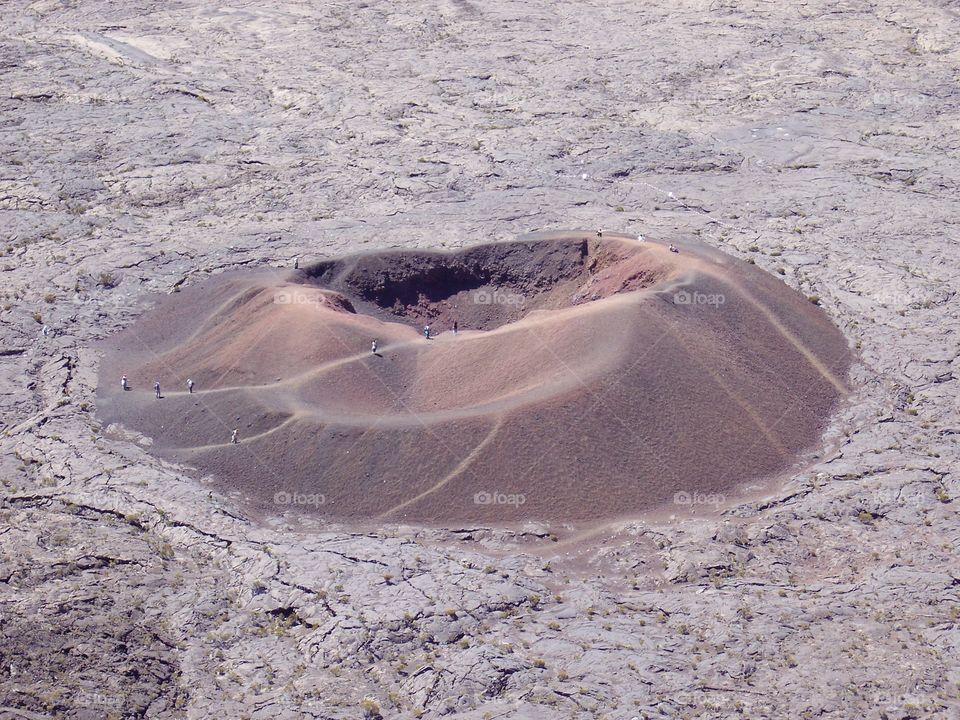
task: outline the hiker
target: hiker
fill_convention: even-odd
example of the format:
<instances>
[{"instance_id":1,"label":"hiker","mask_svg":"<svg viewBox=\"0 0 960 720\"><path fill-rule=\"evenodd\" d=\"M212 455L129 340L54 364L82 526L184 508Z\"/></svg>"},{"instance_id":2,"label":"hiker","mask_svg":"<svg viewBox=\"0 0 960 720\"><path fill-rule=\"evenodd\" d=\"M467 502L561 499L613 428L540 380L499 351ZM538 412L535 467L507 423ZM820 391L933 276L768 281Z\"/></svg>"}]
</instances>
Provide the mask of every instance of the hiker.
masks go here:
<instances>
[{"instance_id":1,"label":"hiker","mask_svg":"<svg viewBox=\"0 0 960 720\"><path fill-rule=\"evenodd\" d=\"M677 247L672 244L670 244L668 249L670 250L668 251L675 253L679 253L679 251Z\"/></svg>"},{"instance_id":2,"label":"hiker","mask_svg":"<svg viewBox=\"0 0 960 720\"><path fill-rule=\"evenodd\" d=\"M599 239L600 236L601 238L603 234L602 228L597 230L596 235Z\"/></svg>"},{"instance_id":3,"label":"hiker","mask_svg":"<svg viewBox=\"0 0 960 720\"><path fill-rule=\"evenodd\" d=\"M430 326L428 323L426 326L425 324L423 331L425 339L429 340L431 336L430 333L431 333Z\"/></svg>"},{"instance_id":4,"label":"hiker","mask_svg":"<svg viewBox=\"0 0 960 720\"><path fill-rule=\"evenodd\" d=\"M372 354L376 354L377 352L377 341L378 340L374 339L371 344L371 350Z\"/></svg>"},{"instance_id":5,"label":"hiker","mask_svg":"<svg viewBox=\"0 0 960 720\"><path fill-rule=\"evenodd\" d=\"M188 378L187 383L186 382L189 394L193 394L194 382L193 380Z\"/></svg>"},{"instance_id":6,"label":"hiker","mask_svg":"<svg viewBox=\"0 0 960 720\"><path fill-rule=\"evenodd\" d=\"M42 328L42 333L44 337L48 337L49 335L49 326L45 324Z\"/></svg>"},{"instance_id":7,"label":"hiker","mask_svg":"<svg viewBox=\"0 0 960 720\"><path fill-rule=\"evenodd\" d=\"M157 380L154 385L155 394L157 399L161 399L161 389L160 382Z\"/></svg>"},{"instance_id":8,"label":"hiker","mask_svg":"<svg viewBox=\"0 0 960 720\"><path fill-rule=\"evenodd\" d=\"M456 335L458 334L458 321L454 319L453 326L453 334Z\"/></svg>"},{"instance_id":9,"label":"hiker","mask_svg":"<svg viewBox=\"0 0 960 720\"><path fill-rule=\"evenodd\" d=\"M233 429L232 432L231 439L231 443L234 444L239 444L238 435L238 429Z\"/></svg>"},{"instance_id":10,"label":"hiker","mask_svg":"<svg viewBox=\"0 0 960 720\"><path fill-rule=\"evenodd\" d=\"M121 379L121 386L123 391L127 391L129 388L128 383L128 379L126 375L123 375Z\"/></svg>"}]
</instances>

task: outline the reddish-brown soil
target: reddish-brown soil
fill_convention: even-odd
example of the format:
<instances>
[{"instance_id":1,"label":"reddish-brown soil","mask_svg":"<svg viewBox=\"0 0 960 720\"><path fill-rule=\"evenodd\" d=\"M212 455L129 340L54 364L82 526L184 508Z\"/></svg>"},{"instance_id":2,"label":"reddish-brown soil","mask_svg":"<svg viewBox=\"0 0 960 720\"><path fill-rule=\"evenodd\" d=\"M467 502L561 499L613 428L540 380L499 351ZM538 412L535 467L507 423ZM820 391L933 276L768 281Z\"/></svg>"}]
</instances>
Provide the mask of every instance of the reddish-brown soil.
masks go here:
<instances>
[{"instance_id":1,"label":"reddish-brown soil","mask_svg":"<svg viewBox=\"0 0 960 720\"><path fill-rule=\"evenodd\" d=\"M293 273L234 274L170 295L131 327L108 340L98 401L100 417L152 436L154 452L209 473L225 486L240 490L258 510L273 513L299 510L333 518L422 523L587 520L624 516L672 502L676 493L727 493L740 484L781 473L817 442L824 423L842 396L851 355L843 336L814 305L767 273L698 245L673 253L660 243L562 232L472 248L457 253L385 252L325 262ZM152 396L155 378L164 388L161 401ZM130 378L131 391L120 392L120 375ZM422 324L430 323L435 337L424 339ZM231 429L238 428L240 444L230 444ZM187 377L196 381L194 394L186 393Z\"/></svg>"}]
</instances>

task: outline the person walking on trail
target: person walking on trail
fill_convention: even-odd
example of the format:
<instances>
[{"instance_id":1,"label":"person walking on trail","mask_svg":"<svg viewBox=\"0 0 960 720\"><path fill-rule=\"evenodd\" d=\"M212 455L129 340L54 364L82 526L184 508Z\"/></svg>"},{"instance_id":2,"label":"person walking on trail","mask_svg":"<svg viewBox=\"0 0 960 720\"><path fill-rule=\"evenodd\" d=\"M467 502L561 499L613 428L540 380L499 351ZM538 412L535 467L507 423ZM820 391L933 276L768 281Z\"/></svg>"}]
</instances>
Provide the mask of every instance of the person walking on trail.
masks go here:
<instances>
[{"instance_id":1,"label":"person walking on trail","mask_svg":"<svg viewBox=\"0 0 960 720\"><path fill-rule=\"evenodd\" d=\"M194 382L192 379L188 379L187 382L188 393L193 395Z\"/></svg>"},{"instance_id":2,"label":"person walking on trail","mask_svg":"<svg viewBox=\"0 0 960 720\"><path fill-rule=\"evenodd\" d=\"M428 323L426 326L425 324L423 331L425 339L429 340L431 336L430 333L431 333L430 326Z\"/></svg>"},{"instance_id":3,"label":"person walking on trail","mask_svg":"<svg viewBox=\"0 0 960 720\"><path fill-rule=\"evenodd\" d=\"M378 340L374 339L371 344L371 350L372 354L376 354L377 352L377 341Z\"/></svg>"},{"instance_id":4,"label":"person walking on trail","mask_svg":"<svg viewBox=\"0 0 960 720\"><path fill-rule=\"evenodd\" d=\"M129 388L127 375L123 375L121 379L121 387L123 391L127 391Z\"/></svg>"},{"instance_id":5,"label":"person walking on trail","mask_svg":"<svg viewBox=\"0 0 960 720\"><path fill-rule=\"evenodd\" d=\"M231 439L231 443L234 444L239 444L238 435L238 429L233 429L232 432Z\"/></svg>"},{"instance_id":6,"label":"person walking on trail","mask_svg":"<svg viewBox=\"0 0 960 720\"><path fill-rule=\"evenodd\" d=\"M454 319L453 326L453 334L456 335L458 334L458 321Z\"/></svg>"},{"instance_id":7,"label":"person walking on trail","mask_svg":"<svg viewBox=\"0 0 960 720\"><path fill-rule=\"evenodd\" d=\"M603 232L602 228L597 230L596 235L598 238L603 236Z\"/></svg>"},{"instance_id":8,"label":"person walking on trail","mask_svg":"<svg viewBox=\"0 0 960 720\"><path fill-rule=\"evenodd\" d=\"M160 383L159 381L155 381L154 387L156 398L159 399L161 398L161 388Z\"/></svg>"}]
</instances>

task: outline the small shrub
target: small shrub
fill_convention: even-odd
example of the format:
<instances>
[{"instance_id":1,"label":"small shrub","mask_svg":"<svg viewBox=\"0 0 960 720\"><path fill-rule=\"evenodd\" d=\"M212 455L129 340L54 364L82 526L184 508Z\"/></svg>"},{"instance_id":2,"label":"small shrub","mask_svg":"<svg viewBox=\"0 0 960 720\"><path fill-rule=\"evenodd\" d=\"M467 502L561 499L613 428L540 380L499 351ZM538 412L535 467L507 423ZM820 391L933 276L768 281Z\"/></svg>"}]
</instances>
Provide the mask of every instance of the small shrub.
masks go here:
<instances>
[{"instance_id":1,"label":"small shrub","mask_svg":"<svg viewBox=\"0 0 960 720\"><path fill-rule=\"evenodd\" d=\"M381 717L379 704L376 699L369 697L364 697L360 702L360 707L363 713L363 717L372 720L374 720Z\"/></svg>"}]
</instances>

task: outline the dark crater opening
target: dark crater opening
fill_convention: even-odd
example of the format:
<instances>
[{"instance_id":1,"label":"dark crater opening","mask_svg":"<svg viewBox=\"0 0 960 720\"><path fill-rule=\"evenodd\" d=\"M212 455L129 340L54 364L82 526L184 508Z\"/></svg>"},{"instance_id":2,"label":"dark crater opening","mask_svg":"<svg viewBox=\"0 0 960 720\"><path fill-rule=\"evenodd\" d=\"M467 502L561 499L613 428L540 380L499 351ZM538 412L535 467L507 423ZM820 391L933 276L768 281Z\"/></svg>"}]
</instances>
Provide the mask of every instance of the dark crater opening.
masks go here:
<instances>
[{"instance_id":1,"label":"dark crater opening","mask_svg":"<svg viewBox=\"0 0 960 720\"><path fill-rule=\"evenodd\" d=\"M512 322L537 309L553 309L589 301L620 291L636 289L654 282L658 274L654 272L636 273L632 280L614 288L598 287L584 293L584 288L604 270L627 257L619 242L583 237L556 242L526 241L484 245L457 252L399 251L347 257L308 266L295 280L341 293L359 312L416 325L436 324L438 330L449 327L456 320L461 328L487 330Z\"/></svg>"}]
</instances>

